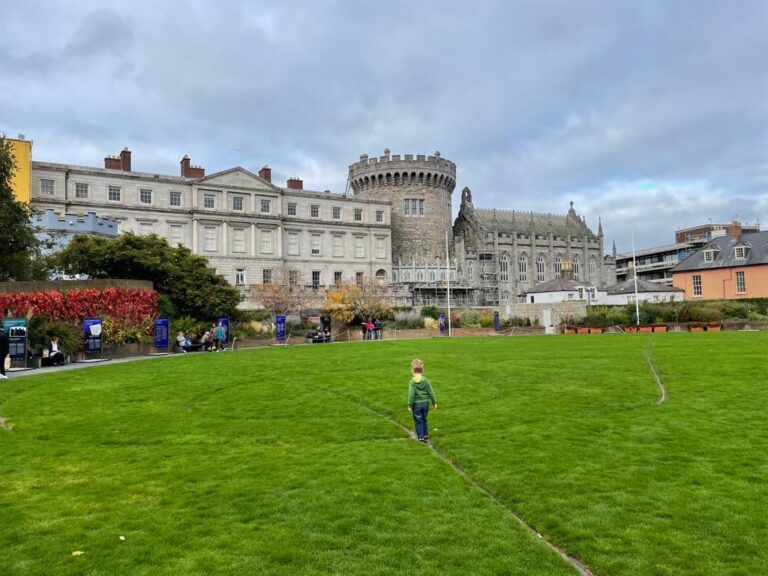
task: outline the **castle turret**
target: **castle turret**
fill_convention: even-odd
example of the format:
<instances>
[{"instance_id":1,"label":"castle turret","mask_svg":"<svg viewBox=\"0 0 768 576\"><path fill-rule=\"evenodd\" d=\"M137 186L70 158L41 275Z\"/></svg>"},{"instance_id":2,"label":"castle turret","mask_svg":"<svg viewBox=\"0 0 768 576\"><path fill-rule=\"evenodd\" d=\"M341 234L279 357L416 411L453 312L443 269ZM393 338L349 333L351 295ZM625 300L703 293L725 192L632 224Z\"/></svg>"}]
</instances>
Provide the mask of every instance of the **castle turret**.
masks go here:
<instances>
[{"instance_id":1,"label":"castle turret","mask_svg":"<svg viewBox=\"0 0 768 576\"><path fill-rule=\"evenodd\" d=\"M392 203L391 221L393 262L404 262L417 257L433 261L438 257L444 260L446 231L452 230L452 215L451 196L456 184L456 167L454 163L440 157L440 152L435 152L433 156L417 155L391 155L387 148L383 156L374 159L362 154L360 161L349 166L349 181L354 194L366 198L388 201Z\"/></svg>"}]
</instances>

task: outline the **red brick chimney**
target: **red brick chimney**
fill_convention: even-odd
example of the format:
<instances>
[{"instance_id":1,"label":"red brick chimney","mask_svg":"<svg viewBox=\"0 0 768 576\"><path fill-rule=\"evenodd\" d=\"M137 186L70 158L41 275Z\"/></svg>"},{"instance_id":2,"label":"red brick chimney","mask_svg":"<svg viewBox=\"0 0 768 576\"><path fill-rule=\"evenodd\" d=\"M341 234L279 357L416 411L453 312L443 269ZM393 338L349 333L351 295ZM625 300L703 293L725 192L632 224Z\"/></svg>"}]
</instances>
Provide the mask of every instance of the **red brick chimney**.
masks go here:
<instances>
[{"instance_id":1,"label":"red brick chimney","mask_svg":"<svg viewBox=\"0 0 768 576\"><path fill-rule=\"evenodd\" d=\"M121 161L120 157L108 156L104 158L104 169L110 169L121 170Z\"/></svg>"},{"instance_id":2,"label":"red brick chimney","mask_svg":"<svg viewBox=\"0 0 768 576\"><path fill-rule=\"evenodd\" d=\"M120 153L121 170L127 172L131 172L131 152L126 146Z\"/></svg>"},{"instance_id":3,"label":"red brick chimney","mask_svg":"<svg viewBox=\"0 0 768 576\"><path fill-rule=\"evenodd\" d=\"M271 169L267 164L260 169L259 173L258 173L261 178L271 183Z\"/></svg>"},{"instance_id":4,"label":"red brick chimney","mask_svg":"<svg viewBox=\"0 0 768 576\"><path fill-rule=\"evenodd\" d=\"M729 227L729 237L734 240L738 239L742 232L742 227L740 221L734 219Z\"/></svg>"},{"instance_id":5,"label":"red brick chimney","mask_svg":"<svg viewBox=\"0 0 768 576\"><path fill-rule=\"evenodd\" d=\"M302 180L295 177L293 177L288 179L287 184L287 188L291 189L302 190L303 190L303 182Z\"/></svg>"},{"instance_id":6,"label":"red brick chimney","mask_svg":"<svg viewBox=\"0 0 768 576\"><path fill-rule=\"evenodd\" d=\"M186 178L192 178L197 179L205 177L205 171L203 167L191 165L191 161L188 155L185 154L180 162L181 170L181 177Z\"/></svg>"}]
</instances>

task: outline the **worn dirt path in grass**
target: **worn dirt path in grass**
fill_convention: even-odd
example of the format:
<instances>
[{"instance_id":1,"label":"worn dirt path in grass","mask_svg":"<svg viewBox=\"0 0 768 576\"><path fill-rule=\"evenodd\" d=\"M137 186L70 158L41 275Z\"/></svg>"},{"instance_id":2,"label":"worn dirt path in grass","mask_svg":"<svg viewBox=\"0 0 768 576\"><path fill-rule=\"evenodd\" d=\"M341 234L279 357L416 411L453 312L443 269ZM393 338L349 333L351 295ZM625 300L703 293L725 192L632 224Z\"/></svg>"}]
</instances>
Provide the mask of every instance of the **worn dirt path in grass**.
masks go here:
<instances>
[{"instance_id":1,"label":"worn dirt path in grass","mask_svg":"<svg viewBox=\"0 0 768 576\"><path fill-rule=\"evenodd\" d=\"M593 572L579 559L569 554L564 550L546 538L531 525L519 514L509 506L479 480L470 475L465 469L451 459L448 455L433 444L429 442L425 444L434 454L448 465L457 474L502 507L527 531L538 539L579 572L583 576L594 576ZM370 412L388 421L399 428L411 438L415 440L413 432L389 415L370 406L358 399L340 395L334 391L327 391L341 398L351 401Z\"/></svg>"},{"instance_id":2,"label":"worn dirt path in grass","mask_svg":"<svg viewBox=\"0 0 768 576\"><path fill-rule=\"evenodd\" d=\"M646 349L644 352L649 367L651 372L654 377L659 388L659 398L656 403L658 405L664 403L667 397L666 393L666 389L664 383L659 375L653 362L652 355L652 350Z\"/></svg>"}]
</instances>

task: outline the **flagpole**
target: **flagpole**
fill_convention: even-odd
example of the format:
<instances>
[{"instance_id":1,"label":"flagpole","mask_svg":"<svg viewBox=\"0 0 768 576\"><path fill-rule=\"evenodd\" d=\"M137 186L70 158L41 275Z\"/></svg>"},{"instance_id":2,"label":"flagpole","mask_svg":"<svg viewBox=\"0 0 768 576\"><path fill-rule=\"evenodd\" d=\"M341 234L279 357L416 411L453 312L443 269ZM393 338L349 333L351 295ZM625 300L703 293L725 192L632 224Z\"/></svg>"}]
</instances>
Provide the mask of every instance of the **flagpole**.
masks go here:
<instances>
[{"instance_id":1,"label":"flagpole","mask_svg":"<svg viewBox=\"0 0 768 576\"><path fill-rule=\"evenodd\" d=\"M638 298L637 275L637 270L635 253L634 230L632 228L632 255L633 265L634 287L635 296L636 314L636 324L638 327L640 323L639 312L639 302Z\"/></svg>"},{"instance_id":2,"label":"flagpole","mask_svg":"<svg viewBox=\"0 0 768 576\"><path fill-rule=\"evenodd\" d=\"M448 220L446 220L445 238L446 260L446 274L447 296L448 325L448 335L450 338L452 334L451 319L451 310L450 287L450 258L449 251L448 232L448 228L447 224Z\"/></svg>"}]
</instances>

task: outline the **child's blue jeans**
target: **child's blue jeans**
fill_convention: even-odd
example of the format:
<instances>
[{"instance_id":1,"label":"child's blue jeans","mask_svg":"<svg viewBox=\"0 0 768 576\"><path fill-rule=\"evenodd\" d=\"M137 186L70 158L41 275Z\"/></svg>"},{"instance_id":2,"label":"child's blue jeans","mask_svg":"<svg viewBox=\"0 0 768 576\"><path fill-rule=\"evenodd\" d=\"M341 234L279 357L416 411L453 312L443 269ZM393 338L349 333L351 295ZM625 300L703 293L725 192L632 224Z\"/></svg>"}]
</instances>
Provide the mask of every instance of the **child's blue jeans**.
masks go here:
<instances>
[{"instance_id":1,"label":"child's blue jeans","mask_svg":"<svg viewBox=\"0 0 768 576\"><path fill-rule=\"evenodd\" d=\"M427 418L429 410L429 402L415 403L412 410L415 427L416 435L419 440L428 436L428 429Z\"/></svg>"}]
</instances>

